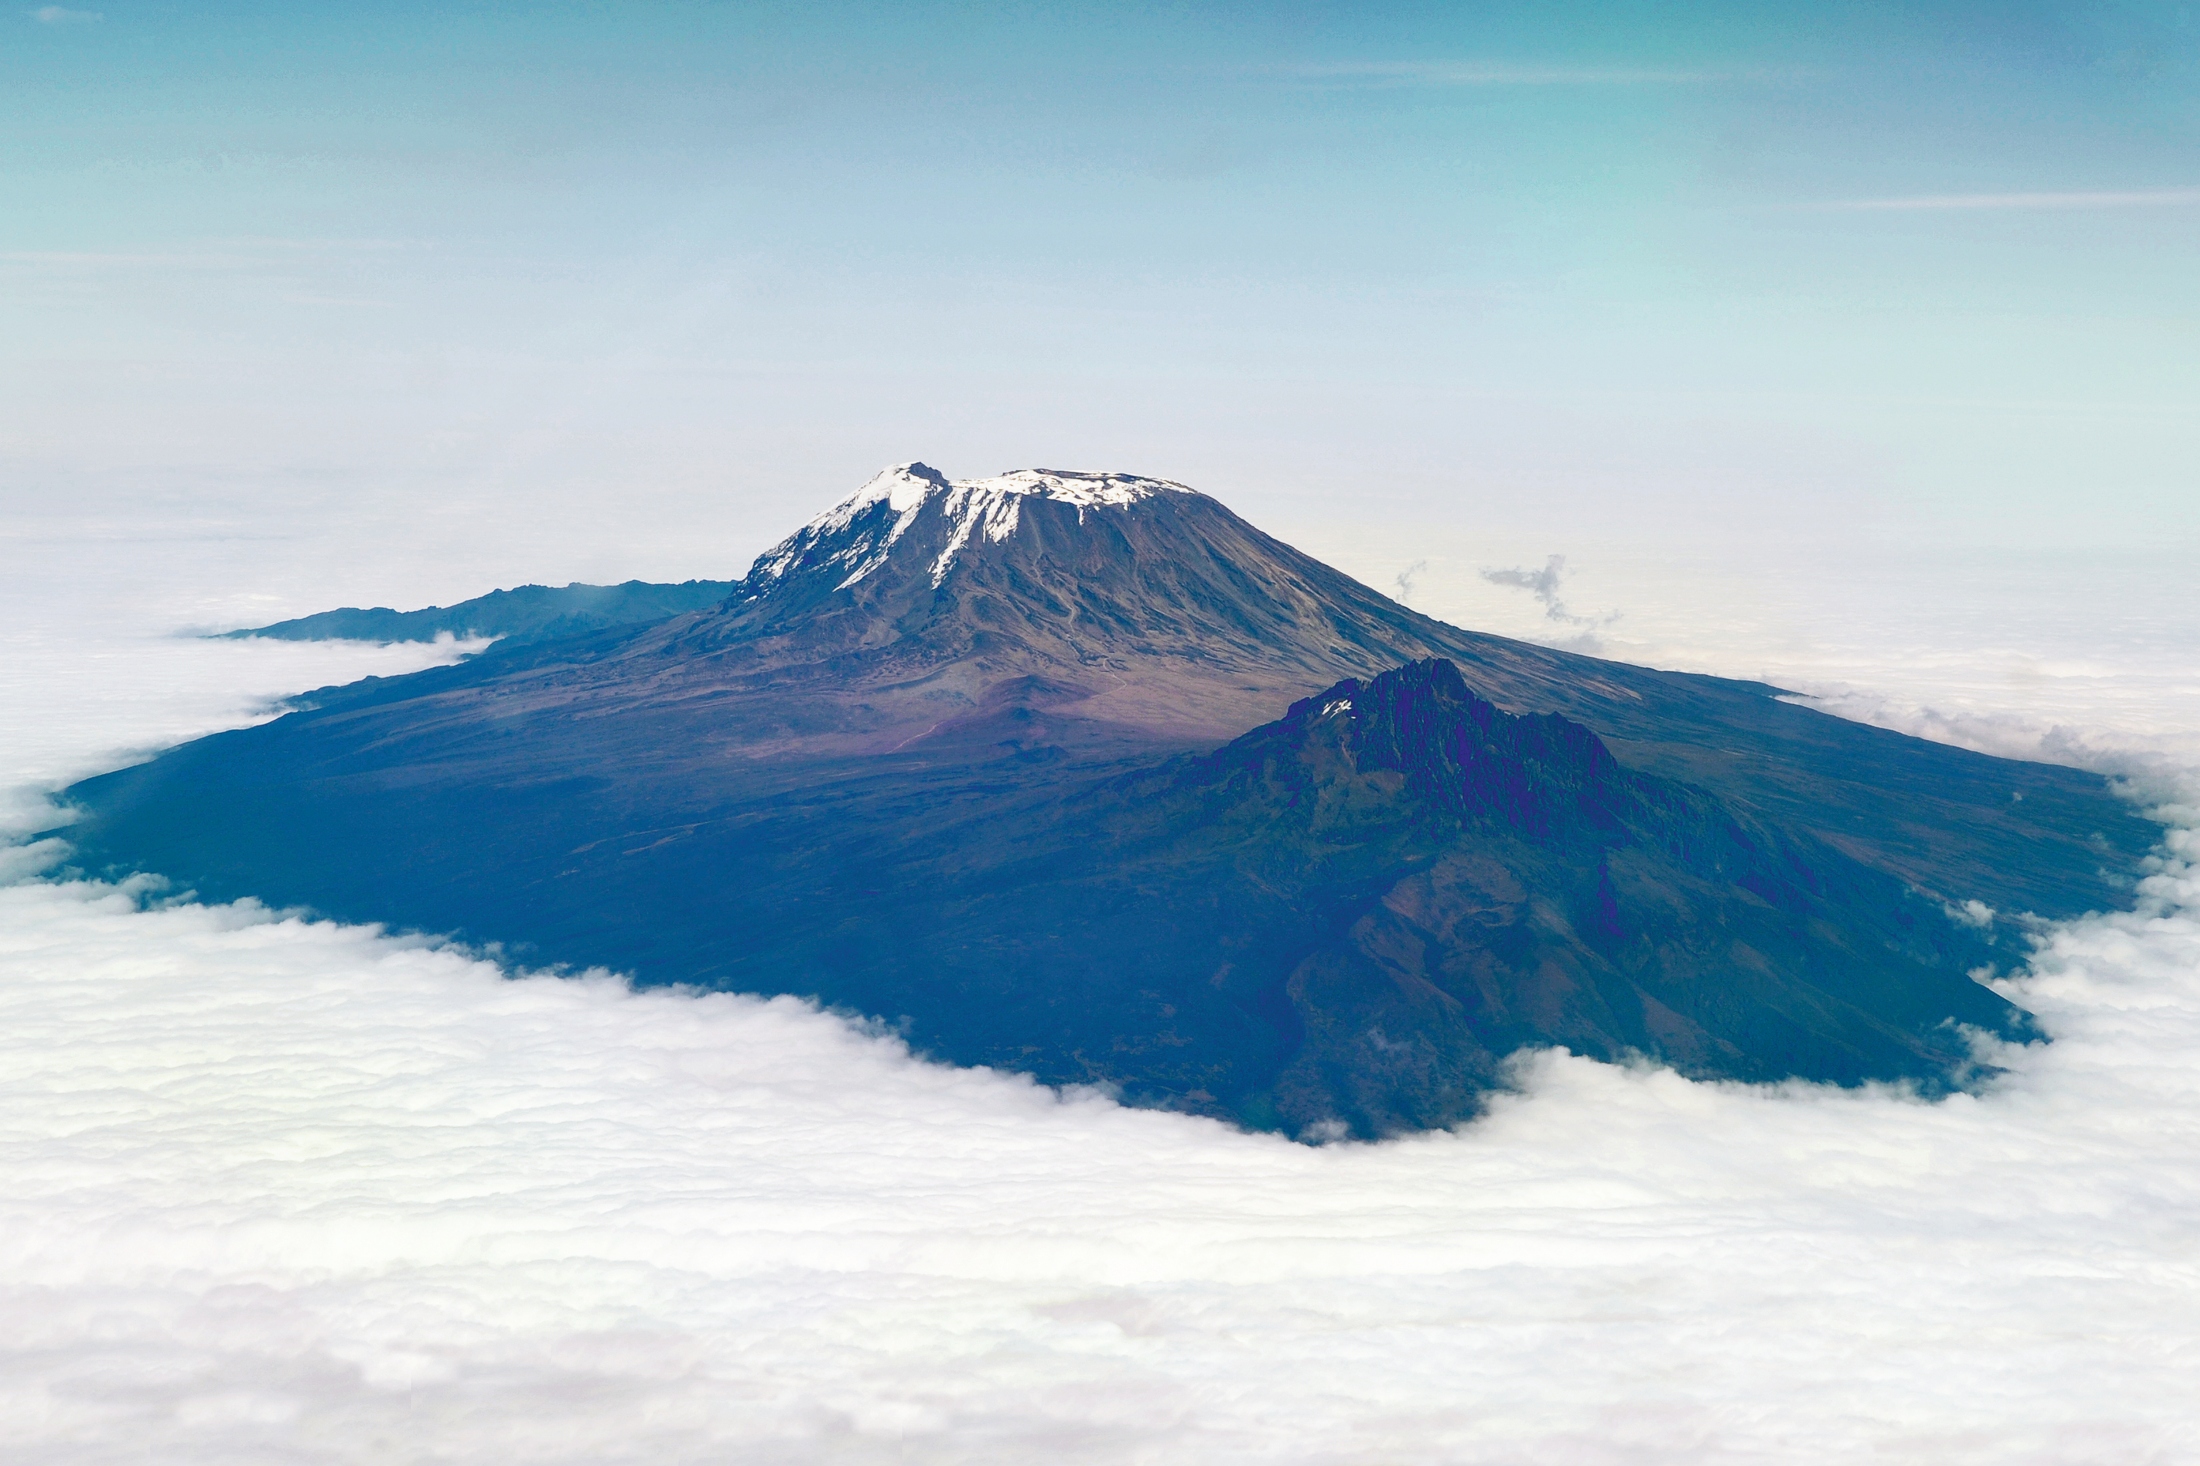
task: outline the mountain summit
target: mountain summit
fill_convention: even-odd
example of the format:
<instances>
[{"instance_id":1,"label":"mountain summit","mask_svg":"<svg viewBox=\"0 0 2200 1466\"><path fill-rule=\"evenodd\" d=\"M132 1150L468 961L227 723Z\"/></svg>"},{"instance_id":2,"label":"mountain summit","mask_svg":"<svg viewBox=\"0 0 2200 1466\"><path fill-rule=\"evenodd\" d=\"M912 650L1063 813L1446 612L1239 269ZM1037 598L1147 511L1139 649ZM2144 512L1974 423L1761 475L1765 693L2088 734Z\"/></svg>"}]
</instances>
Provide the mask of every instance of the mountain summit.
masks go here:
<instances>
[{"instance_id":1,"label":"mountain summit","mask_svg":"<svg viewBox=\"0 0 2200 1466\"><path fill-rule=\"evenodd\" d=\"M160 870L214 897L246 896L491 943L521 962L612 966L646 982L797 994L895 1023L927 1054L1115 1087L1129 1098L1298 1132L1382 1134L1470 1116L1517 1048L1554 1042L1608 1057L1637 1052L1704 1075L1957 1083L1967 1065L1958 1027L2021 1034L2024 1017L1965 974L2014 954L1958 910L2057 914L2120 903L2154 834L2090 775L1975 755L1824 716L1759 685L1634 667L1462 630L1418 614L1254 528L1208 495L1139 475L1030 470L959 482L915 462L888 469L765 554L710 608L507 648L443 669L316 692L275 723L201 740L70 791L84 817L67 832L91 868Z\"/></svg>"},{"instance_id":2,"label":"mountain summit","mask_svg":"<svg viewBox=\"0 0 2200 1466\"><path fill-rule=\"evenodd\" d=\"M931 585L938 589L973 538L996 543L1017 534L1026 502L1071 505L1081 526L1088 510L1124 507L1170 493L1193 493L1182 485L1132 475L1020 469L994 478L953 482L919 461L885 469L846 501L816 519L757 561L748 579L759 596L769 587L806 575L840 576L833 589L848 589L888 563L894 548L914 529L920 531L911 546L924 552L903 559L929 560Z\"/></svg>"},{"instance_id":3,"label":"mountain summit","mask_svg":"<svg viewBox=\"0 0 2200 1466\"><path fill-rule=\"evenodd\" d=\"M710 679L764 676L783 692L816 687L837 698L861 688L866 717L839 727L873 726L888 746L958 727L956 719L994 709L1005 697L1133 736L1185 743L1234 736L1313 686L1446 648L1446 630L1252 528L1216 500L1176 483L1129 474L1024 469L985 479L951 481L920 462L885 469L855 494L761 555L714 615L662 627L661 643ZM1511 669L1515 680L1538 675L1525 661Z\"/></svg>"}]
</instances>

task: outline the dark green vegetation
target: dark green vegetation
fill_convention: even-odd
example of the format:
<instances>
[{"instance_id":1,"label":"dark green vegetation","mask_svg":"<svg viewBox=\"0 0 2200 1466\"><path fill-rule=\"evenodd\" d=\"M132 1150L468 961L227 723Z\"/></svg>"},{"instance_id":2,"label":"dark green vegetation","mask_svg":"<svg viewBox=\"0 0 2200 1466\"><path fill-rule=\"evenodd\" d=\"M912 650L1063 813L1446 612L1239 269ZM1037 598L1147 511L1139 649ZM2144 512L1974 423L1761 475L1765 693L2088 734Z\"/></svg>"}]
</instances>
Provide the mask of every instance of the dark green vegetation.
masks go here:
<instances>
[{"instance_id":1,"label":"dark green vegetation","mask_svg":"<svg viewBox=\"0 0 2200 1466\"><path fill-rule=\"evenodd\" d=\"M562 588L528 585L498 590L449 607L430 607L405 613L388 608L342 608L255 628L223 633L228 638L262 637L289 640L357 640L384 643L433 640L446 633L462 641L478 637L519 645L568 637L615 626L651 622L716 605L732 590L733 582L693 580L673 585L631 581L609 586L572 583Z\"/></svg>"},{"instance_id":2,"label":"dark green vegetation","mask_svg":"<svg viewBox=\"0 0 2200 1466\"><path fill-rule=\"evenodd\" d=\"M1607 1058L1637 1052L1699 1075L1960 1083L1967 1061L1959 1025L2021 1034L2023 1017L1965 973L2020 954L2006 923L1979 928L1950 915L1964 901L2053 916L2120 903L2154 832L2089 775L1911 740L1778 701L1774 688L1632 667L1463 631L1414 613L1254 530L1211 499L1147 481L1058 474L954 486L912 465L789 539L710 610L490 653L450 668L321 691L276 723L205 739L73 790L85 817L68 832L90 869L158 869L216 898L243 895L494 943L518 962L610 965L645 982L801 994L898 1024L925 1053L1119 1087L1130 1099L1303 1131L1383 1134L1470 1116L1519 1047L1555 1043Z\"/></svg>"}]
</instances>

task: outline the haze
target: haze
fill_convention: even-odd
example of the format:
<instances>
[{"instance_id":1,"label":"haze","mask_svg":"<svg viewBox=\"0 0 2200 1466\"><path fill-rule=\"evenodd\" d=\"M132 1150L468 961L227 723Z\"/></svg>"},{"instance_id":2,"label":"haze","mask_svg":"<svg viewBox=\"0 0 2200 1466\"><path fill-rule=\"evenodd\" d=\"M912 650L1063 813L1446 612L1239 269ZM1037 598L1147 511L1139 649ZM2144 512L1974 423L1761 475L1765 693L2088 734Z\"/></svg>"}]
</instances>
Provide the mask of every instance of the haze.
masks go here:
<instances>
[{"instance_id":1,"label":"haze","mask_svg":"<svg viewBox=\"0 0 2200 1466\"><path fill-rule=\"evenodd\" d=\"M2192 545L2200 287L2200 35L2179 5L1271 7L818 5L188 7L124 3L16 10L1 27L0 476L53 513L141 518L186 503L244 533L282 533L292 512L336 508L384 544L318 587L339 597L447 599L517 580L732 575L812 500L915 454L967 475L1032 464L1128 470L1192 481L1287 538L1370 524L1425 540L1502 535L1525 557L1616 544L1738 548Z\"/></svg>"}]
</instances>

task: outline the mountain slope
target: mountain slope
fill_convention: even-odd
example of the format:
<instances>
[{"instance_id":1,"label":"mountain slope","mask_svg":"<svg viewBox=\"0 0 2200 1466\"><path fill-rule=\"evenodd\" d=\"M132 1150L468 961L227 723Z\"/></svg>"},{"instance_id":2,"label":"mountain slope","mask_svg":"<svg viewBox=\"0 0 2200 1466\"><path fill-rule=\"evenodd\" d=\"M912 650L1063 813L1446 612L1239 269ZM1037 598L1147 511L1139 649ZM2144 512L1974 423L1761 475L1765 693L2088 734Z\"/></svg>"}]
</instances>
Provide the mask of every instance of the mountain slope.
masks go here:
<instances>
[{"instance_id":1,"label":"mountain slope","mask_svg":"<svg viewBox=\"0 0 2200 1466\"><path fill-rule=\"evenodd\" d=\"M1765 685L1654 671L1457 629L1408 609L1252 527L1211 498L1155 479L1033 471L956 484L915 463L891 470L763 556L714 610L532 648L506 648L453 669L318 695L317 746L430 764L474 783L507 777L519 739L530 777L597 778L608 761L646 802L653 782L740 799L759 761L815 763L904 751L953 761L994 742L1000 718L1015 714L1014 738L1040 737L1076 758L1116 759L1221 742L1321 686L1414 660L1445 657L1504 709L1560 712L1596 730L1626 766L1696 783L1812 831L1859 858L1952 899L2057 917L2120 904L2155 833L2089 774L1992 758L1867 727L1783 702Z\"/></svg>"},{"instance_id":2,"label":"mountain slope","mask_svg":"<svg viewBox=\"0 0 2200 1466\"><path fill-rule=\"evenodd\" d=\"M1474 695L1449 662L1430 661L1335 686L1215 752L983 808L862 847L861 877L883 914L855 918L850 897L804 901L759 869L758 923L698 979L748 989L800 969L847 1006L897 1018L914 1044L946 1058L1025 1069L1054 1082L1113 1082L1135 1100L1305 1129L1334 1123L1365 1136L1452 1122L1473 1113L1515 1048L1553 1042L1605 1059L1635 1052L1705 1076L1944 1082L1966 1062L1960 1023L2011 1036L2025 1030L2019 1013L1965 974L2006 954L1899 881L1728 808L1699 790L1623 769L1589 730L1556 716L1511 717Z\"/></svg>"},{"instance_id":3,"label":"mountain slope","mask_svg":"<svg viewBox=\"0 0 2200 1466\"><path fill-rule=\"evenodd\" d=\"M462 640L485 636L512 646L579 635L609 627L651 622L716 605L732 590L734 582L692 580L674 585L631 581L609 586L573 583L557 588L531 584L497 591L446 607L433 606L404 613L386 607L364 608L347 607L263 626L222 633L229 639L260 637L284 640L358 640L380 642L432 641L446 634Z\"/></svg>"},{"instance_id":4,"label":"mountain slope","mask_svg":"<svg viewBox=\"0 0 2200 1466\"><path fill-rule=\"evenodd\" d=\"M1983 939L1938 914L1967 900L2052 915L2118 903L2154 833L2090 776L1927 744L1777 702L1773 688L1626 666L1468 632L1423 617L1263 534L1208 497L1156 479L1033 471L958 483L906 464L776 546L713 609L488 654L447 669L323 690L277 723L199 742L73 790L86 815L70 833L90 865L161 870L200 887L495 942L520 960L604 964L656 981L794 992L897 1020L940 1055L1115 1083L1154 1101L1303 1126L1334 1117L1366 1132L1456 1117L1510 1048L1537 1041L1656 1053L1709 1074L1933 1075L1955 1060L1939 1020L2005 1025L2009 1014L1961 975ZM1187 765L1323 688L1437 661L1454 668L1442 697L1496 714L1563 715L1619 823L1594 838L1468 821L1425 757L1419 784L1352 747L1312 803L1366 810L1365 869L1334 861L1293 804L1242 803L1223 821ZM1737 841L1813 872L1822 885L1741 882ZM1122 986L1144 971L1186 1019L1172 1028ZM1371 1033L1433 1057L1411 1074L1376 1063ZM1241 929L1256 934L1225 976L1206 961ZM1635 911L1608 941L1581 902ZM1249 865L1200 844L1238 827ZM1045 922L1017 927L1009 891L1025 891ZM1261 850L1312 861L1261 876ZM1641 812L1651 790L1685 840Z\"/></svg>"}]
</instances>

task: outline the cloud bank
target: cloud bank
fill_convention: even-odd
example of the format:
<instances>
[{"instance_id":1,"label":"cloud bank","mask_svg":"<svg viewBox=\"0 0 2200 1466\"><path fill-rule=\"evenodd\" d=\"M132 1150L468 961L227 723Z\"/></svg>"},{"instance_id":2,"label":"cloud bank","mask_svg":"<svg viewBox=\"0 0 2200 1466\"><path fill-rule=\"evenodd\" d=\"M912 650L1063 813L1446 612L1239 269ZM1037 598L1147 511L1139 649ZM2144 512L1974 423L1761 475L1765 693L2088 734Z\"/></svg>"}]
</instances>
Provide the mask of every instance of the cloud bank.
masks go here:
<instances>
[{"instance_id":1,"label":"cloud bank","mask_svg":"<svg viewBox=\"0 0 2200 1466\"><path fill-rule=\"evenodd\" d=\"M1463 1132L1317 1150L984 1072L943 1069L794 1001L628 992L613 979L510 981L460 953L254 909L178 902L155 886L38 881L53 851L16 851L0 919L0 1432L40 1463L316 1461L1171 1462L2075 1462L2179 1459L2200 1450L2188 1368L2200 1343L2200 839L2189 807L2137 909L2056 930L2015 990L2058 1042L2001 1055L2011 1074L1988 1094L1925 1105L1895 1093L1708 1085L1546 1053L1523 1060L1523 1092ZM65 777L81 761L239 715L239 690L326 677L366 650L253 645L108 640L56 621L8 662L5 783Z\"/></svg>"},{"instance_id":2,"label":"cloud bank","mask_svg":"<svg viewBox=\"0 0 2200 1466\"><path fill-rule=\"evenodd\" d=\"M455 954L242 908L140 909L131 892L81 884L0 890L0 1046L6 1050L0 1423L42 1461L103 1460L150 1442L164 1461L443 1459L1046 1460L2165 1460L2199 1444L2183 1363L2200 1344L2200 1171L2200 884L2182 862L2154 878L2143 910L2060 933L2021 989L2060 1041L2006 1057L2015 1074L1993 1095L1925 1106L1892 1094L1747 1091L1543 1054L1526 1063L1528 1094L1462 1134L1319 1150L926 1063L791 1001L628 993L613 981L511 980Z\"/></svg>"}]
</instances>

